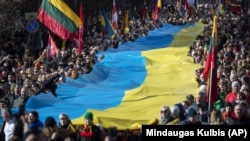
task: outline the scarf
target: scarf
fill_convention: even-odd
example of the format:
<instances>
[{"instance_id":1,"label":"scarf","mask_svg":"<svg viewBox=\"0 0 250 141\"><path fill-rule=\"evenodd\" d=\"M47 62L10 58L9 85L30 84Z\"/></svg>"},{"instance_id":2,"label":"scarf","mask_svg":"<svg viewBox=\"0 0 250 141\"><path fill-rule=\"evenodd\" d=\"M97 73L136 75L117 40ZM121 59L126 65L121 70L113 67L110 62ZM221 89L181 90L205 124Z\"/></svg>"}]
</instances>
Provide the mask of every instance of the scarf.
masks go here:
<instances>
[{"instance_id":1,"label":"scarf","mask_svg":"<svg viewBox=\"0 0 250 141\"><path fill-rule=\"evenodd\" d=\"M80 131L80 136L85 137L92 137L93 135L92 129L90 124L90 126L84 125L84 126L81 132Z\"/></svg>"},{"instance_id":2,"label":"scarf","mask_svg":"<svg viewBox=\"0 0 250 141\"><path fill-rule=\"evenodd\" d=\"M160 125L166 125L171 119L170 115L169 117L163 118L161 118Z\"/></svg>"}]
</instances>

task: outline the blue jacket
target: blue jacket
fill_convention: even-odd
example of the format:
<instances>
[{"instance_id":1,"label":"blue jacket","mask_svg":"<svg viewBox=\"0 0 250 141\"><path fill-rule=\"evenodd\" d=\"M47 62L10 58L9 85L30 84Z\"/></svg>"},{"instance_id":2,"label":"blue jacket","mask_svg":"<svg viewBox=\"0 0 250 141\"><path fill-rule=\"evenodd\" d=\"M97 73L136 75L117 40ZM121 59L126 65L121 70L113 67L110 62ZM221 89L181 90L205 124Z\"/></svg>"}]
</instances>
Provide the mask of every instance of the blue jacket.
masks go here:
<instances>
[{"instance_id":1,"label":"blue jacket","mask_svg":"<svg viewBox=\"0 0 250 141\"><path fill-rule=\"evenodd\" d=\"M37 120L29 124L29 128L38 128L42 129L44 125L43 122L39 121L41 120Z\"/></svg>"}]
</instances>

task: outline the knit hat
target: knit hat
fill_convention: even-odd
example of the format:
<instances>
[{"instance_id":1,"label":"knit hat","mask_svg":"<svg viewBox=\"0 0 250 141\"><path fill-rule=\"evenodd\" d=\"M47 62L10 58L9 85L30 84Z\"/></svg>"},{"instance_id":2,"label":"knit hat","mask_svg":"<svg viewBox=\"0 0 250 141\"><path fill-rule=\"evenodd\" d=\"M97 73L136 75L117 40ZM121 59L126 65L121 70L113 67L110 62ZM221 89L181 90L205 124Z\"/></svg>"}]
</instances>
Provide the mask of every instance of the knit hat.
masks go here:
<instances>
[{"instance_id":1,"label":"knit hat","mask_svg":"<svg viewBox=\"0 0 250 141\"><path fill-rule=\"evenodd\" d=\"M84 119L89 119L93 120L93 114L90 112L86 112L84 115Z\"/></svg>"},{"instance_id":2,"label":"knit hat","mask_svg":"<svg viewBox=\"0 0 250 141\"><path fill-rule=\"evenodd\" d=\"M240 83L237 81L233 81L231 86L233 87L236 86L240 86Z\"/></svg>"},{"instance_id":3,"label":"knit hat","mask_svg":"<svg viewBox=\"0 0 250 141\"><path fill-rule=\"evenodd\" d=\"M192 117L197 115L197 112L192 108L189 110L188 111L187 117Z\"/></svg>"}]
</instances>

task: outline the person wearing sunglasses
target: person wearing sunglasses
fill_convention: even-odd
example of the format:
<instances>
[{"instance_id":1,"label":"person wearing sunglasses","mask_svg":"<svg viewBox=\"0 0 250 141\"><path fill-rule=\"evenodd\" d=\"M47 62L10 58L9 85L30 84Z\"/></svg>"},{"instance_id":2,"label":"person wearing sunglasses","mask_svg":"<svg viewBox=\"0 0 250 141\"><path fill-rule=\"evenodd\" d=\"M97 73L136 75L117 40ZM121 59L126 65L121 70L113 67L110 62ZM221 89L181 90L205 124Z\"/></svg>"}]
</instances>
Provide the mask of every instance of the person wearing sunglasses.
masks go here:
<instances>
[{"instance_id":1,"label":"person wearing sunglasses","mask_svg":"<svg viewBox=\"0 0 250 141\"><path fill-rule=\"evenodd\" d=\"M170 122L174 120L174 119L171 115L171 111L169 106L165 106L165 105L161 107L160 110L160 116L159 125L165 125Z\"/></svg>"}]
</instances>

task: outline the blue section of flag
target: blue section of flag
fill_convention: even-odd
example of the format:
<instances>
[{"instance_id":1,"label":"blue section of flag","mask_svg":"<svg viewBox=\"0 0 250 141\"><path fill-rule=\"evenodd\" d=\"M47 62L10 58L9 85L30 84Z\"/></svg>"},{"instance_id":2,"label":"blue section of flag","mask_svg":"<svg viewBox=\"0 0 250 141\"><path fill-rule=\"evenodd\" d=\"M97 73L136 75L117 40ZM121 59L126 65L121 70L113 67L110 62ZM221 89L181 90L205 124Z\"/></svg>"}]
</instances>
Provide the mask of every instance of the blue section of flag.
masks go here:
<instances>
[{"instance_id":1,"label":"blue section of flag","mask_svg":"<svg viewBox=\"0 0 250 141\"><path fill-rule=\"evenodd\" d=\"M104 17L105 23L105 28L108 36L110 37L114 35L115 33L111 23L104 9L102 7L101 12L102 16Z\"/></svg>"},{"instance_id":2,"label":"blue section of flag","mask_svg":"<svg viewBox=\"0 0 250 141\"><path fill-rule=\"evenodd\" d=\"M70 78L67 78L66 83L58 85L57 93L58 97L56 98L51 94L40 94L29 99L26 105L27 112L34 110L38 111L40 119L44 122L47 116L52 116L58 121L58 115L62 112L67 113L71 119L77 118L81 116L89 109L104 110L110 108L115 107L120 105L125 94L125 90L130 90L139 87L144 81L147 75L147 71L145 67L146 63L145 57L141 55L141 51L146 51L154 49L164 48L170 45L177 33L184 28L190 27L191 25L180 26L164 25L163 28L151 30L146 38L139 37L135 42L127 42L115 49L108 49L104 54L104 59L96 64L93 68L92 72L89 74L80 75L78 79L74 80Z\"/></svg>"}]
</instances>

